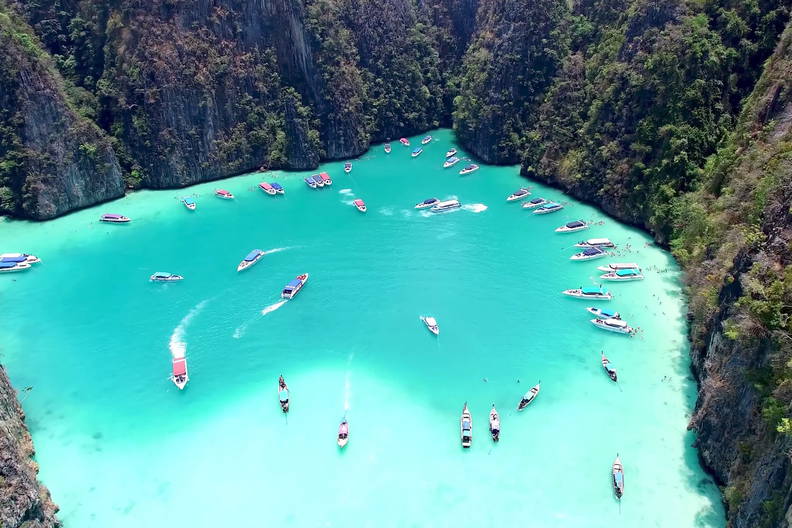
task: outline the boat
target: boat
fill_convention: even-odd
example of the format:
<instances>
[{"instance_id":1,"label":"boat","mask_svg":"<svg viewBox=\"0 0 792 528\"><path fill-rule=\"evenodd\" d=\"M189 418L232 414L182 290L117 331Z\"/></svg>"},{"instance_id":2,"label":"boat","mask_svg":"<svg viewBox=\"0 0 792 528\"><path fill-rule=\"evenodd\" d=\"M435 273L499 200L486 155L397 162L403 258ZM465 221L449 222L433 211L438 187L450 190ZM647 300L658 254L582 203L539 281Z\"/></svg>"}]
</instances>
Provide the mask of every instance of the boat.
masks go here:
<instances>
[{"instance_id":1,"label":"boat","mask_svg":"<svg viewBox=\"0 0 792 528\"><path fill-rule=\"evenodd\" d=\"M516 201L525 198L531 194L528 188L520 188L507 197L507 202Z\"/></svg>"},{"instance_id":2,"label":"boat","mask_svg":"<svg viewBox=\"0 0 792 528\"><path fill-rule=\"evenodd\" d=\"M344 165L344 172L346 173L350 173L352 170L352 163L350 162L346 162Z\"/></svg>"},{"instance_id":3,"label":"boat","mask_svg":"<svg viewBox=\"0 0 792 528\"><path fill-rule=\"evenodd\" d=\"M460 421L460 429L462 448L470 448L472 441L472 416L465 401Z\"/></svg>"},{"instance_id":4,"label":"boat","mask_svg":"<svg viewBox=\"0 0 792 528\"><path fill-rule=\"evenodd\" d=\"M528 209L538 207L543 205L549 203L549 201L543 198L535 198L528 201L522 203L522 207Z\"/></svg>"},{"instance_id":5,"label":"boat","mask_svg":"<svg viewBox=\"0 0 792 528\"><path fill-rule=\"evenodd\" d=\"M427 135L421 140L421 144L424 145L425 145L431 142L432 141L432 137L431 135Z\"/></svg>"},{"instance_id":6,"label":"boat","mask_svg":"<svg viewBox=\"0 0 792 528\"><path fill-rule=\"evenodd\" d=\"M607 238L595 238L578 242L573 246L583 248L589 247L608 248L616 248L615 244Z\"/></svg>"},{"instance_id":7,"label":"boat","mask_svg":"<svg viewBox=\"0 0 792 528\"><path fill-rule=\"evenodd\" d=\"M435 335L439 335L439 326L435 318L430 316L421 316L420 318L424 323L429 331Z\"/></svg>"},{"instance_id":8,"label":"boat","mask_svg":"<svg viewBox=\"0 0 792 528\"><path fill-rule=\"evenodd\" d=\"M500 426L500 422L499 415L493 403L490 413L489 421L490 425L490 431L492 438L494 442L499 442Z\"/></svg>"},{"instance_id":9,"label":"boat","mask_svg":"<svg viewBox=\"0 0 792 528\"><path fill-rule=\"evenodd\" d=\"M577 261L582 261L591 260L607 256L607 253L602 250L595 247L591 247L585 249L582 251L575 254L570 257L570 260Z\"/></svg>"},{"instance_id":10,"label":"boat","mask_svg":"<svg viewBox=\"0 0 792 528\"><path fill-rule=\"evenodd\" d=\"M439 213L446 212L460 208L462 206L458 200L447 200L445 201L441 201L437 203L431 207L430 211L434 213Z\"/></svg>"},{"instance_id":11,"label":"boat","mask_svg":"<svg viewBox=\"0 0 792 528\"><path fill-rule=\"evenodd\" d=\"M238 266L237 270L238 272L246 269L252 266L257 263L260 259L265 254L263 250L258 249L254 249L242 260Z\"/></svg>"},{"instance_id":12,"label":"boat","mask_svg":"<svg viewBox=\"0 0 792 528\"><path fill-rule=\"evenodd\" d=\"M461 175L466 175L476 171L481 167L475 164L471 164L466 166L458 173Z\"/></svg>"},{"instance_id":13,"label":"boat","mask_svg":"<svg viewBox=\"0 0 792 528\"><path fill-rule=\"evenodd\" d=\"M189 197L185 197L181 199L181 201L187 209L192 211L196 209L197 205L197 204L193 198Z\"/></svg>"},{"instance_id":14,"label":"boat","mask_svg":"<svg viewBox=\"0 0 792 528\"><path fill-rule=\"evenodd\" d=\"M613 295L600 287L591 287L563 290L563 294L577 298L587 299L611 300Z\"/></svg>"},{"instance_id":15,"label":"boat","mask_svg":"<svg viewBox=\"0 0 792 528\"><path fill-rule=\"evenodd\" d=\"M172 374L170 378L173 383L181 390L183 390L189 380L186 358L183 356L178 356L172 358Z\"/></svg>"},{"instance_id":16,"label":"boat","mask_svg":"<svg viewBox=\"0 0 792 528\"><path fill-rule=\"evenodd\" d=\"M324 182L320 176L319 174L316 174L311 177L317 187L324 187Z\"/></svg>"},{"instance_id":17,"label":"boat","mask_svg":"<svg viewBox=\"0 0 792 528\"><path fill-rule=\"evenodd\" d=\"M356 199L353 201L353 205L357 208L357 210L363 213L366 213L367 209L365 202L361 199Z\"/></svg>"},{"instance_id":18,"label":"boat","mask_svg":"<svg viewBox=\"0 0 792 528\"><path fill-rule=\"evenodd\" d=\"M305 273L298 276L287 284L284 288L281 295L282 299L292 299L301 289L305 284L309 278L309 274Z\"/></svg>"},{"instance_id":19,"label":"boat","mask_svg":"<svg viewBox=\"0 0 792 528\"><path fill-rule=\"evenodd\" d=\"M423 200L425 201L419 203L414 206L417 209L421 209L429 207L431 207L436 204L440 202L440 200L436 198L430 198L428 199Z\"/></svg>"},{"instance_id":20,"label":"boat","mask_svg":"<svg viewBox=\"0 0 792 528\"><path fill-rule=\"evenodd\" d=\"M263 183L259 183L258 187L263 191L269 195L276 195L277 193L276 189L273 188L272 185L266 182L261 182Z\"/></svg>"},{"instance_id":21,"label":"boat","mask_svg":"<svg viewBox=\"0 0 792 528\"><path fill-rule=\"evenodd\" d=\"M14 262L31 264L40 263L41 261L38 257L30 254L22 253L4 253L0 255L0 261L5 262Z\"/></svg>"},{"instance_id":22,"label":"boat","mask_svg":"<svg viewBox=\"0 0 792 528\"><path fill-rule=\"evenodd\" d=\"M167 272L156 272L150 276L150 280L156 282L167 282L178 281L183 280L183 276Z\"/></svg>"},{"instance_id":23,"label":"boat","mask_svg":"<svg viewBox=\"0 0 792 528\"><path fill-rule=\"evenodd\" d=\"M4 273L19 272L27 270L31 268L32 266L26 262L21 262L5 261L0 263L0 273Z\"/></svg>"},{"instance_id":24,"label":"boat","mask_svg":"<svg viewBox=\"0 0 792 528\"><path fill-rule=\"evenodd\" d=\"M628 281L643 280L644 276L640 269L620 269L618 270L609 272L600 276L601 279L609 281Z\"/></svg>"},{"instance_id":25,"label":"boat","mask_svg":"<svg viewBox=\"0 0 792 528\"><path fill-rule=\"evenodd\" d=\"M453 148L451 148L445 153L446 158L450 158L456 155L457 153L457 149Z\"/></svg>"},{"instance_id":26,"label":"boat","mask_svg":"<svg viewBox=\"0 0 792 528\"><path fill-rule=\"evenodd\" d=\"M278 390L279 402L283 412L288 414L289 408L289 391L286 382L281 374L278 381Z\"/></svg>"},{"instance_id":27,"label":"boat","mask_svg":"<svg viewBox=\"0 0 792 528\"><path fill-rule=\"evenodd\" d=\"M617 382L617 374L616 370L613 366L609 359L604 355L604 352L601 352L601 363L604 369L609 377L612 381Z\"/></svg>"},{"instance_id":28,"label":"boat","mask_svg":"<svg viewBox=\"0 0 792 528\"><path fill-rule=\"evenodd\" d=\"M410 141L406 138L400 138L400 142L404 147L410 146Z\"/></svg>"},{"instance_id":29,"label":"boat","mask_svg":"<svg viewBox=\"0 0 792 528\"><path fill-rule=\"evenodd\" d=\"M611 312L604 310L600 308L592 307L587 307L586 310L600 319L621 319L619 312Z\"/></svg>"},{"instance_id":30,"label":"boat","mask_svg":"<svg viewBox=\"0 0 792 528\"><path fill-rule=\"evenodd\" d=\"M596 269L604 272L608 272L623 269L635 269L639 270L641 269L639 265L635 263L611 263L606 266L601 266Z\"/></svg>"},{"instance_id":31,"label":"boat","mask_svg":"<svg viewBox=\"0 0 792 528\"><path fill-rule=\"evenodd\" d=\"M540 390L541 381L526 392L518 405L517 410L520 411L522 410L535 400Z\"/></svg>"},{"instance_id":32,"label":"boat","mask_svg":"<svg viewBox=\"0 0 792 528\"><path fill-rule=\"evenodd\" d=\"M117 214L103 214L100 218L100 222L111 223L127 223L131 221L131 219L123 215Z\"/></svg>"},{"instance_id":33,"label":"boat","mask_svg":"<svg viewBox=\"0 0 792 528\"><path fill-rule=\"evenodd\" d=\"M445 160L443 167L447 168L451 167L461 161L458 157L453 156Z\"/></svg>"},{"instance_id":34,"label":"boat","mask_svg":"<svg viewBox=\"0 0 792 528\"><path fill-rule=\"evenodd\" d=\"M327 172L323 172L319 174L319 175L325 185L330 186L332 185L332 181Z\"/></svg>"},{"instance_id":35,"label":"boat","mask_svg":"<svg viewBox=\"0 0 792 528\"><path fill-rule=\"evenodd\" d=\"M390 154L392 150L391 144L390 143L386 143L384 146L384 150L386 154Z\"/></svg>"},{"instance_id":36,"label":"boat","mask_svg":"<svg viewBox=\"0 0 792 528\"><path fill-rule=\"evenodd\" d=\"M624 476L623 465L617 452L617 457L613 463L612 468L613 486L616 497L620 500L624 492Z\"/></svg>"},{"instance_id":37,"label":"boat","mask_svg":"<svg viewBox=\"0 0 792 528\"><path fill-rule=\"evenodd\" d=\"M411 156L414 158L420 155L423 151L424 150L420 147L417 147L412 151Z\"/></svg>"},{"instance_id":38,"label":"boat","mask_svg":"<svg viewBox=\"0 0 792 528\"><path fill-rule=\"evenodd\" d=\"M555 229L555 232L560 233L570 233L585 230L589 228L589 224L581 220L576 220L578 221L569 222L564 225L559 227Z\"/></svg>"},{"instance_id":39,"label":"boat","mask_svg":"<svg viewBox=\"0 0 792 528\"><path fill-rule=\"evenodd\" d=\"M279 194L285 194L285 190L281 184L277 183L274 182L270 184L273 189Z\"/></svg>"},{"instance_id":40,"label":"boat","mask_svg":"<svg viewBox=\"0 0 792 528\"><path fill-rule=\"evenodd\" d=\"M348 442L349 438L349 429L348 422L344 418L339 427L338 431L337 442L338 446L343 448Z\"/></svg>"},{"instance_id":41,"label":"boat","mask_svg":"<svg viewBox=\"0 0 792 528\"><path fill-rule=\"evenodd\" d=\"M538 215L543 214L547 214L559 211L563 209L563 205L553 202L549 202L537 208L532 213Z\"/></svg>"},{"instance_id":42,"label":"boat","mask_svg":"<svg viewBox=\"0 0 792 528\"><path fill-rule=\"evenodd\" d=\"M595 326L604 330L627 335L631 335L635 333L635 330L631 327L622 319L602 319L597 318L591 319L591 323Z\"/></svg>"},{"instance_id":43,"label":"boat","mask_svg":"<svg viewBox=\"0 0 792 528\"><path fill-rule=\"evenodd\" d=\"M230 192L226 190L222 189L219 189L215 190L215 196L216 196L222 199L233 199L234 195Z\"/></svg>"},{"instance_id":44,"label":"boat","mask_svg":"<svg viewBox=\"0 0 792 528\"><path fill-rule=\"evenodd\" d=\"M315 189L317 188L317 184L316 183L313 179L312 177L307 177L303 179L305 182L310 188Z\"/></svg>"}]
</instances>

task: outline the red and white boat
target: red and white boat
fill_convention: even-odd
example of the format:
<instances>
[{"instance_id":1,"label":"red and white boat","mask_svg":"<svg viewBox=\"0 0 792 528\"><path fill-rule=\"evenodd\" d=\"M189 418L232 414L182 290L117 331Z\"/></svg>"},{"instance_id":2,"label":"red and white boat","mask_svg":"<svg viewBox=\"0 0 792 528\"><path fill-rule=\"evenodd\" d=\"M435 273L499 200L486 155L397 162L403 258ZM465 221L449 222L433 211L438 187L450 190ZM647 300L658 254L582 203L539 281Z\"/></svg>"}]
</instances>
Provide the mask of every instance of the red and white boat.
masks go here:
<instances>
[{"instance_id":1,"label":"red and white boat","mask_svg":"<svg viewBox=\"0 0 792 528\"><path fill-rule=\"evenodd\" d=\"M323 172L319 174L319 175L324 184L324 185L328 186L332 185L332 181L327 172Z\"/></svg>"},{"instance_id":2,"label":"red and white boat","mask_svg":"<svg viewBox=\"0 0 792 528\"><path fill-rule=\"evenodd\" d=\"M357 208L357 210L363 213L366 213L367 209L366 205L362 199L357 199L353 201L353 205Z\"/></svg>"},{"instance_id":3,"label":"red and white boat","mask_svg":"<svg viewBox=\"0 0 792 528\"><path fill-rule=\"evenodd\" d=\"M226 190L222 189L218 189L214 192L216 196L222 199L233 199L234 195L230 192Z\"/></svg>"},{"instance_id":4,"label":"red and white boat","mask_svg":"<svg viewBox=\"0 0 792 528\"><path fill-rule=\"evenodd\" d=\"M274 195L277 193L276 189L272 187L273 186L266 182L263 182L258 185L261 190L270 195Z\"/></svg>"},{"instance_id":5,"label":"red and white boat","mask_svg":"<svg viewBox=\"0 0 792 528\"><path fill-rule=\"evenodd\" d=\"M338 446L343 448L348 443L349 429L348 423L345 418L341 423L339 427L337 439Z\"/></svg>"},{"instance_id":6,"label":"red and white boat","mask_svg":"<svg viewBox=\"0 0 792 528\"><path fill-rule=\"evenodd\" d=\"M410 141L406 138L400 138L400 142L404 147L410 146Z\"/></svg>"},{"instance_id":7,"label":"red and white boat","mask_svg":"<svg viewBox=\"0 0 792 528\"><path fill-rule=\"evenodd\" d=\"M189 377L187 367L186 357L182 356L174 357L172 361L172 374L170 378L177 387L181 390L183 390L189 380Z\"/></svg>"}]
</instances>

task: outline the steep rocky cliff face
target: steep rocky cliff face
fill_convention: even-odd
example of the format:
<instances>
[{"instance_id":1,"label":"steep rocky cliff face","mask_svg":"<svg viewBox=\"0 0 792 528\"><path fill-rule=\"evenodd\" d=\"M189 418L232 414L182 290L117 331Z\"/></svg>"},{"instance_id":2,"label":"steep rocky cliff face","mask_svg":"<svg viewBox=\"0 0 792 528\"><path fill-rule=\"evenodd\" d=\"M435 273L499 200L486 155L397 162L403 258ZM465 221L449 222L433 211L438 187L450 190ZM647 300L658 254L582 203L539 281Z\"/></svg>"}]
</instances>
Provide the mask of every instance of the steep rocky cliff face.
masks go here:
<instances>
[{"instance_id":1,"label":"steep rocky cliff face","mask_svg":"<svg viewBox=\"0 0 792 528\"><path fill-rule=\"evenodd\" d=\"M4 528L49 528L62 526L55 517L58 507L51 502L49 492L37 482L36 476L38 469L36 463L32 460L33 448L30 436L24 424L24 414L16 398L16 393L11 386L4 369L0 366L0 525Z\"/></svg>"}]
</instances>

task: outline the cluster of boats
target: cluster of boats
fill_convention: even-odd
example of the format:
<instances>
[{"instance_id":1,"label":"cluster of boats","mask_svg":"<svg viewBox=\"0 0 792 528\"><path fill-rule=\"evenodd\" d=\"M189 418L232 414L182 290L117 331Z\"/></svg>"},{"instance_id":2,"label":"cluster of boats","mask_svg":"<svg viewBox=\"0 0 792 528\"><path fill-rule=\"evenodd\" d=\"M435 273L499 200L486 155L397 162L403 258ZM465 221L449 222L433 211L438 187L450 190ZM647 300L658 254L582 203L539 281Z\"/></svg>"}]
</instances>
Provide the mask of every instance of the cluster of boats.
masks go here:
<instances>
[{"instance_id":1,"label":"cluster of boats","mask_svg":"<svg viewBox=\"0 0 792 528\"><path fill-rule=\"evenodd\" d=\"M285 194L285 189L278 183L274 182L270 183L266 182L262 182L257 185L262 191L271 196L280 195ZM331 182L326 185L329 185L333 182Z\"/></svg>"},{"instance_id":2,"label":"cluster of boats","mask_svg":"<svg viewBox=\"0 0 792 528\"><path fill-rule=\"evenodd\" d=\"M548 214L562 210L564 206L556 202L550 201L544 198L539 197L523 202L522 207L526 209L532 209L532 213L537 215ZM513 202L522 200L530 196L532 192L527 188L521 188L511 194L506 198L507 202Z\"/></svg>"},{"instance_id":3,"label":"cluster of boats","mask_svg":"<svg viewBox=\"0 0 792 528\"><path fill-rule=\"evenodd\" d=\"M332 180L327 172L323 172L304 178L305 183L309 188L314 189L332 185ZM349 173L351 170L351 163L347 165L349 165Z\"/></svg>"},{"instance_id":4,"label":"cluster of boats","mask_svg":"<svg viewBox=\"0 0 792 528\"><path fill-rule=\"evenodd\" d=\"M32 265L41 262L39 258L33 255L24 253L4 253L0 255L0 273L8 273L25 271L31 269Z\"/></svg>"},{"instance_id":5,"label":"cluster of boats","mask_svg":"<svg viewBox=\"0 0 792 528\"><path fill-rule=\"evenodd\" d=\"M466 402L465 402L460 419L460 428L461 444L463 448L470 448L472 444L473 421L471 413ZM501 430L500 416L493 402L489 415L489 424L490 434L494 442L498 442ZM517 406L517 410L521 411L536 399L540 391L541 380L523 395Z\"/></svg>"},{"instance_id":6,"label":"cluster of boats","mask_svg":"<svg viewBox=\"0 0 792 528\"><path fill-rule=\"evenodd\" d=\"M458 200L454 199L442 201L436 198L428 198L413 207L417 209L424 209L428 208L430 212L437 213L449 212L450 211L461 208L461 204Z\"/></svg>"}]
</instances>

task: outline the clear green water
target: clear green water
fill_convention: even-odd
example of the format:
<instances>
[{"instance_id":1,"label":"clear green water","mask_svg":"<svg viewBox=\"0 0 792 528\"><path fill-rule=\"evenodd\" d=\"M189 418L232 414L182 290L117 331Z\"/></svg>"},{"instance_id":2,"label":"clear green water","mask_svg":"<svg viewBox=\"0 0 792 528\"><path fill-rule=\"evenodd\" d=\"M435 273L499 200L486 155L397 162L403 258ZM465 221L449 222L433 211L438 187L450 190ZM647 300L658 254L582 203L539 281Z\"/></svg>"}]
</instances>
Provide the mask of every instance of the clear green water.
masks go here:
<instances>
[{"instance_id":1,"label":"clear green water","mask_svg":"<svg viewBox=\"0 0 792 528\"><path fill-rule=\"evenodd\" d=\"M466 178L440 166L454 137L439 130L419 159L395 142L390 157L377 145L345 176L340 162L325 165L335 184L319 191L306 188L299 173L248 175L178 191L142 192L47 223L0 222L0 250L35 252L45 261L29 273L0 275L2 357L17 387L34 386L23 400L42 472L68 528L164 526L364 526L713 527L725 524L716 489L699 468L686 425L695 395L688 364L679 271L667 253L645 245L649 238L554 190L532 183L534 195L564 201L563 212L538 217L504 198L524 183L515 167L485 167ZM595 283L597 263L569 262L574 240L605 235L633 251L618 258L669 271L648 273L645 282L610 285L616 297L609 305L644 332L636 339L603 332L590 325L585 303L559 295L562 289ZM192 381L182 393L169 381L170 347L186 347ZM446 215L421 214L412 205L430 196L457 197L469 207ZM626 491L620 510L610 487L610 464L618 451L625 465ZM462 451L457 420L466 400L475 418L473 448ZM310 282L294 300L278 306L281 286L301 272L310 272ZM605 221L587 232L567 235L552 232L559 224L579 218ZM277 404L277 376L283 372L292 390L292 409L286 419ZM487 432L487 414L494 401L502 414L502 441L494 446ZM235 265L253 248L276 250L251 269L238 275ZM522 394L538 380L543 381L539 398L522 414L514 410ZM345 413L350 422L350 443L343 452L335 446L336 427ZM285 197L271 198L254 187L261 180L278 181L288 189ZM181 284L151 284L147 277L156 270L184 274ZM619 369L619 387L606 377L598 360L603 349ZM132 216L131 225L104 225L95 220L104 211ZM439 340L428 334L417 317L435 314L442 328ZM189 213L176 198L197 193L198 210ZM224 202L211 194L219 186L234 192L237 200ZM370 211L362 216L350 204L354 196L365 198Z\"/></svg>"}]
</instances>

